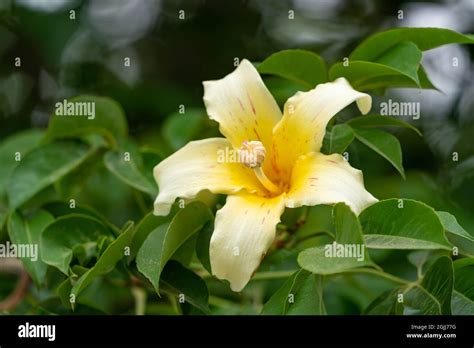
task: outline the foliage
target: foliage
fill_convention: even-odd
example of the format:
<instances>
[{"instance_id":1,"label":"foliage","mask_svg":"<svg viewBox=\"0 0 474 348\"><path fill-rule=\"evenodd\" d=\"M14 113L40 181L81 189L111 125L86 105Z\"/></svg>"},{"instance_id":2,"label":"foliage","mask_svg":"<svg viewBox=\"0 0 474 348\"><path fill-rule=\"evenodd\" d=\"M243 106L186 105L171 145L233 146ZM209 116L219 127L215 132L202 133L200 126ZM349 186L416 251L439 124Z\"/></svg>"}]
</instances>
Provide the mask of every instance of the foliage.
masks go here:
<instances>
[{"instance_id":1,"label":"foliage","mask_svg":"<svg viewBox=\"0 0 474 348\"><path fill-rule=\"evenodd\" d=\"M4 237L15 243L39 243L41 252L39 262L21 259L36 287L22 310L26 313L138 313L137 307L150 314L256 313L269 314L346 314L338 300L351 301L361 314L474 314L474 237L462 227L454 215L419 201L393 195L369 207L358 216L342 203L331 208L320 206L286 210L278 229L277 241L251 282L241 295L231 294L227 285L212 278L209 260L209 246L215 212L222 202L221 198L204 193L191 202L177 201L168 217L156 217L151 213L152 203L158 191L152 177L152 168L166 155L216 127L207 123L203 109L195 108L184 115L173 112L163 126L162 146L146 146L128 132L127 116L121 106L111 98L82 95L67 100L78 102L94 101L97 106L95 118L51 116L47 129L18 132L0 143L0 223ZM290 97L296 84L298 90L308 90L320 83L344 76L357 89L371 93L383 93L386 89L397 87L434 89L422 65L422 52L449 43L474 43L473 37L444 29L426 28L400 28L372 35L352 51L347 62L342 61L329 65L316 53L303 50L288 50L275 53L256 65L274 95ZM373 114L344 120L338 117L328 127L323 146L323 152L363 157L375 155L386 161L404 178L408 176L403 167L403 149L393 129L411 131L415 137L422 133L411 124L395 118ZM353 244L361 246L365 252L362 258L327 258L326 245ZM112 221L105 205L119 204L124 197L133 199L133 208L123 207L125 219ZM360 290L369 278L373 288L366 292ZM90 187L94 188L95 196L85 204ZM404 269L393 266L403 263ZM257 301L257 307L248 304Z\"/></svg>"}]
</instances>

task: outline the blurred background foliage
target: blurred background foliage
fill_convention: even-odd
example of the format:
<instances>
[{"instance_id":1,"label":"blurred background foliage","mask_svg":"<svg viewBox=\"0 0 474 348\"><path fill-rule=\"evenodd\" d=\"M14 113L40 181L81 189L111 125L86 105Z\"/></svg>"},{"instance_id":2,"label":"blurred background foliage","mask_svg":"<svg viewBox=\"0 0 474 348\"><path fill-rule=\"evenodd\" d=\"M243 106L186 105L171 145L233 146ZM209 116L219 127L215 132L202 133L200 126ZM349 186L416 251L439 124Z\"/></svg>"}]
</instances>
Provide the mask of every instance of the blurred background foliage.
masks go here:
<instances>
[{"instance_id":1,"label":"blurred background foliage","mask_svg":"<svg viewBox=\"0 0 474 348\"><path fill-rule=\"evenodd\" d=\"M449 28L462 33L474 33L474 2L470 0L422 1L263 0L233 1L210 0L0 0L0 140L27 129L45 128L54 110L55 103L69 97L84 94L107 96L117 101L124 109L131 135L141 147L152 151L146 167L152 168L157 157L166 157L190 140L220 135L215 123L207 119L202 100L202 81L221 78L233 70L236 57L258 62L275 52L290 48L300 48L317 52L330 64L339 61L368 35L388 28L404 26ZM423 63L433 83L441 90L393 89L382 96L374 96L373 112L379 112L381 102L389 100L418 101L422 104L420 120L403 119L421 129L423 138L403 128L393 131L402 144L406 181L383 159L363 146L352 143L349 150L352 165L363 170L367 189L380 199L393 197L412 198L427 203L435 209L453 213L468 232L474 231L474 109L473 46L449 45L425 53ZM152 207L152 199L141 196L110 173L100 160L92 170L80 172L80 186L74 191L78 202L94 207L111 221L121 226L128 220L138 221ZM333 278L327 285L325 296L328 313L360 313L380 292L389 288L384 281L363 274ZM263 301L282 284L280 279L263 286L259 281L252 282L242 294L232 294L217 281L208 282L216 314L224 305L226 313L255 313ZM408 262L405 253L383 250L372 255L387 271L411 278L417 272ZM283 250L264 260L261 270L283 270L296 268L294 251ZM302 86L274 77L266 77L264 81L281 104ZM100 312L119 312L132 306L131 293L117 294L118 307L111 304L109 309L99 308ZM310 212L322 229L328 229L330 212L319 206ZM157 301L148 304L147 313L173 313L173 309ZM0 295L10 292L15 277L0 280ZM288 211L283 218L295 222L301 212ZM337 117L341 121L359 113L350 109ZM181 104L185 106L186 119L178 112ZM21 68L14 65L16 57L21 57ZM452 65L452 57L458 57L458 67ZM294 11L294 18L289 20L289 11ZM123 65L126 58L130 59L130 66ZM458 152L458 159L453 161L453 152ZM90 297L101 295L89 290ZM310 225L314 233L318 225Z\"/></svg>"}]
</instances>

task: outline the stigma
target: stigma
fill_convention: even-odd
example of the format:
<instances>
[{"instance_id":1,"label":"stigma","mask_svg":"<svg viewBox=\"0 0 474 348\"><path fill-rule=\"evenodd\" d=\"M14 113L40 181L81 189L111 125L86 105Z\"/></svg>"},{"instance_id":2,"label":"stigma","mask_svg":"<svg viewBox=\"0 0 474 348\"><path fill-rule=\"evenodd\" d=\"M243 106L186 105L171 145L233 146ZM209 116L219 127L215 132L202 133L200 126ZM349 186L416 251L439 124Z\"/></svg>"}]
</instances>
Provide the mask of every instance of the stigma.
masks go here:
<instances>
[{"instance_id":1,"label":"stigma","mask_svg":"<svg viewBox=\"0 0 474 348\"><path fill-rule=\"evenodd\" d=\"M269 180L265 174L262 168L265 159L266 153L266 149L260 141L244 141L240 149L238 150L240 162L253 170L257 178L260 182L269 192L273 193L277 193L280 191L279 187Z\"/></svg>"}]
</instances>

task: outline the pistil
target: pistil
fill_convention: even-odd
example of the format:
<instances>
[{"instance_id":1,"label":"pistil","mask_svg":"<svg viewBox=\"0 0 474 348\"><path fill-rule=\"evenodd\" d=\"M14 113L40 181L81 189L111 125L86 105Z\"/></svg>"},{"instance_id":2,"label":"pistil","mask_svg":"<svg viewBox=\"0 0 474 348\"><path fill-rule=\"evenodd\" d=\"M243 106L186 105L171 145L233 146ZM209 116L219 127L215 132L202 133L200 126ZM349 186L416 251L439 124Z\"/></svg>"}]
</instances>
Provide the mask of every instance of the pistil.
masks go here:
<instances>
[{"instance_id":1,"label":"pistil","mask_svg":"<svg viewBox=\"0 0 474 348\"><path fill-rule=\"evenodd\" d=\"M240 161L245 165L253 170L257 178L261 183L269 192L273 193L277 193L280 191L278 186L277 186L271 181L268 178L265 174L262 168L266 153L266 149L260 141L244 141L241 148L239 149Z\"/></svg>"}]
</instances>

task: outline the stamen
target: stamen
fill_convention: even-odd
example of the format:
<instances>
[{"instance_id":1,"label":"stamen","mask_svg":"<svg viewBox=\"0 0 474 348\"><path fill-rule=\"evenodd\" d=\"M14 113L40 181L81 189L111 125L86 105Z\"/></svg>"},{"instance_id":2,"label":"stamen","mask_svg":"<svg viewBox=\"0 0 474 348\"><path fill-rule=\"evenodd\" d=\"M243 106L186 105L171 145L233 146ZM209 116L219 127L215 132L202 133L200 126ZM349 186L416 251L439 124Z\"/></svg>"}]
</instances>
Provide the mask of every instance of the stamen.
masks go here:
<instances>
[{"instance_id":1,"label":"stamen","mask_svg":"<svg viewBox=\"0 0 474 348\"><path fill-rule=\"evenodd\" d=\"M261 167L257 167L253 169L257 177L264 187L269 191L273 193L277 193L280 191L279 190L278 186L277 186L267 178L263 171Z\"/></svg>"},{"instance_id":2,"label":"stamen","mask_svg":"<svg viewBox=\"0 0 474 348\"><path fill-rule=\"evenodd\" d=\"M266 152L265 148L261 142L257 141L249 141L251 142L244 141L241 148L239 149L240 161L245 165L253 170L256 176L263 186L269 191L273 193L279 193L279 187L269 180L265 174L262 169L262 165L264 161Z\"/></svg>"}]
</instances>

